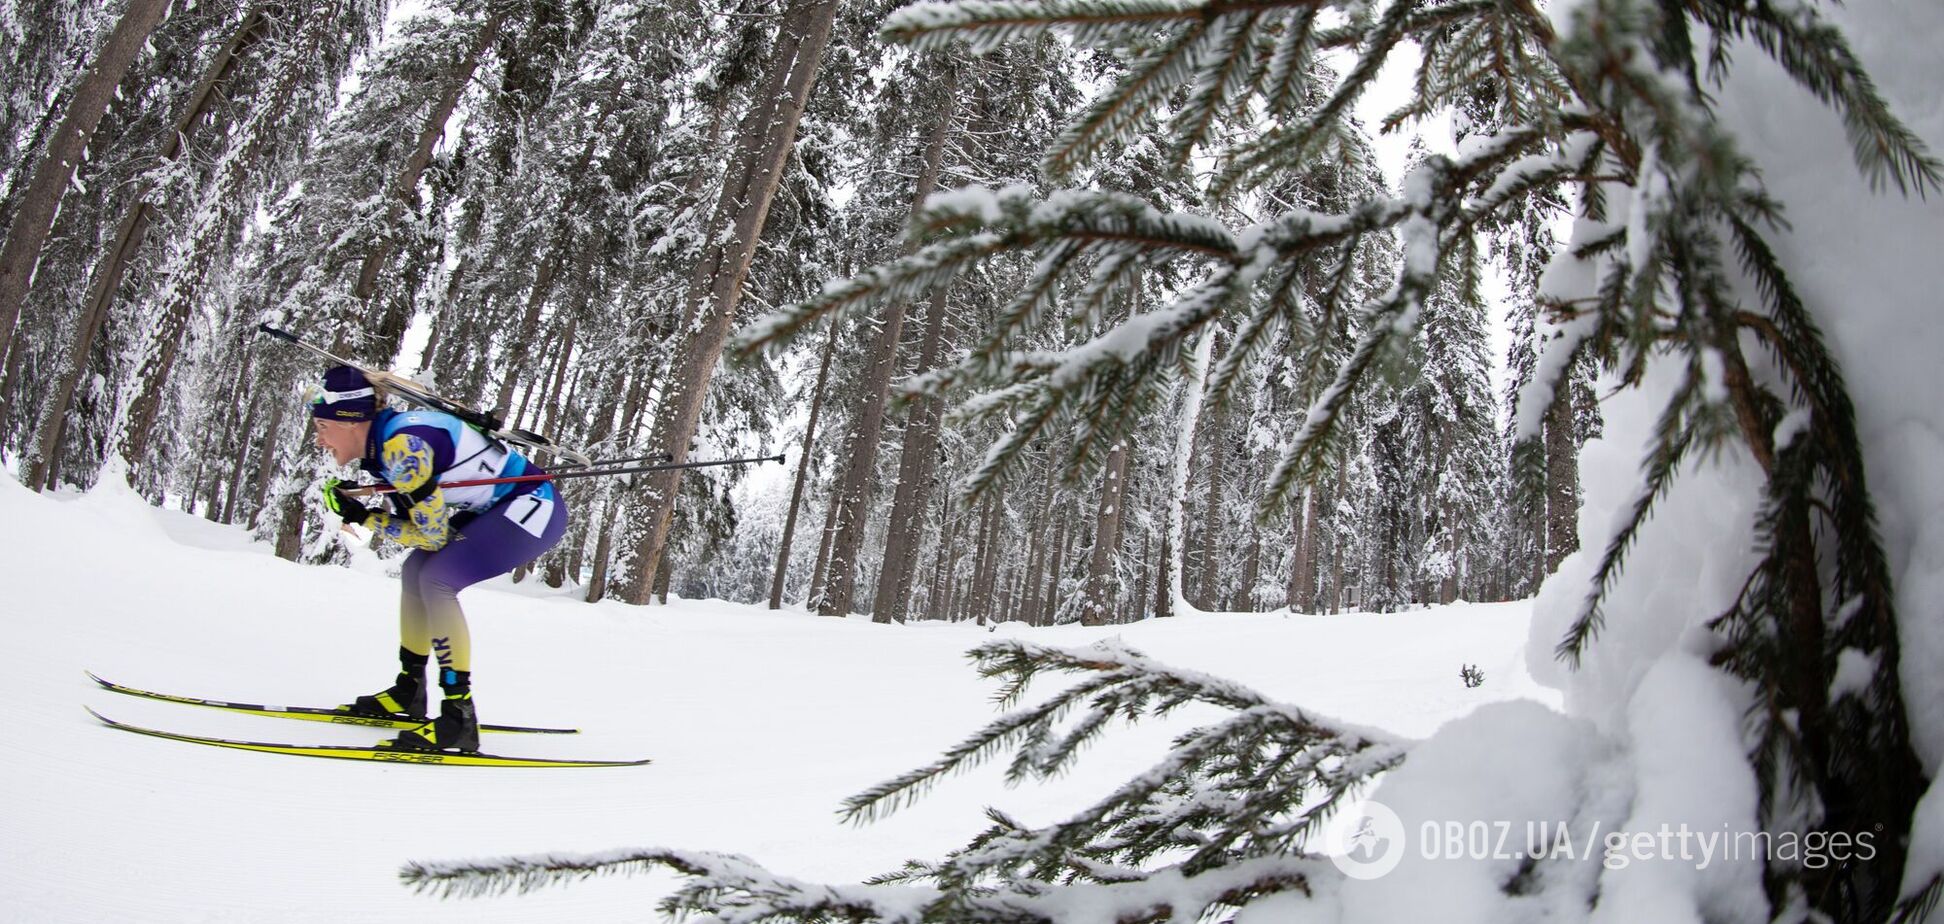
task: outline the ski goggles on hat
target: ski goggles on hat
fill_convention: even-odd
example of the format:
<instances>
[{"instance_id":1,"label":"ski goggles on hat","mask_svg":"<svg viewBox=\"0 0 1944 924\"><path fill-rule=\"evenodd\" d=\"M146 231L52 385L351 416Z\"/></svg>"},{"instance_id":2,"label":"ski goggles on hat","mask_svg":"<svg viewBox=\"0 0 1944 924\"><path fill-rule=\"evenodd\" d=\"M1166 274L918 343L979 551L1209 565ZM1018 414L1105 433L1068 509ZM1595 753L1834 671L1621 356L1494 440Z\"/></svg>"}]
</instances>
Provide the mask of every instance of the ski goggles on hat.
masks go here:
<instances>
[{"instance_id":1,"label":"ski goggles on hat","mask_svg":"<svg viewBox=\"0 0 1944 924\"><path fill-rule=\"evenodd\" d=\"M369 386L345 391L334 391L319 385L307 386L304 394L306 403L310 405L312 416L316 418L358 422L372 419L377 410L376 390Z\"/></svg>"},{"instance_id":2,"label":"ski goggles on hat","mask_svg":"<svg viewBox=\"0 0 1944 924\"><path fill-rule=\"evenodd\" d=\"M360 398L375 398L375 389L367 387L340 392L330 390L314 384L307 387L305 392L306 402L313 405L335 404Z\"/></svg>"}]
</instances>

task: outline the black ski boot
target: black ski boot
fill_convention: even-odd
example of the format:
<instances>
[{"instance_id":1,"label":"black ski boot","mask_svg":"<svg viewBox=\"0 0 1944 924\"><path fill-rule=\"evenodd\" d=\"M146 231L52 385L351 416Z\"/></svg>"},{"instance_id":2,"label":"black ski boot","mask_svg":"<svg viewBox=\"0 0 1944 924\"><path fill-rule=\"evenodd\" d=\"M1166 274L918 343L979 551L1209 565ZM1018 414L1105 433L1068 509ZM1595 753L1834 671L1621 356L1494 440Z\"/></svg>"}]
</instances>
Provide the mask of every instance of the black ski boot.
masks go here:
<instances>
[{"instance_id":1,"label":"black ski boot","mask_svg":"<svg viewBox=\"0 0 1944 924\"><path fill-rule=\"evenodd\" d=\"M401 733L387 746L398 749L417 751L448 751L477 752L479 748L479 733L475 705L469 692L458 696L448 696L443 700L440 715L432 721Z\"/></svg>"},{"instance_id":2,"label":"black ski boot","mask_svg":"<svg viewBox=\"0 0 1944 924\"><path fill-rule=\"evenodd\" d=\"M392 686L375 694L360 696L351 704L341 707L342 711L353 715L376 718L402 718L424 720L427 716L427 697L423 675L430 656L415 653L401 646L399 653L401 670Z\"/></svg>"}]
</instances>

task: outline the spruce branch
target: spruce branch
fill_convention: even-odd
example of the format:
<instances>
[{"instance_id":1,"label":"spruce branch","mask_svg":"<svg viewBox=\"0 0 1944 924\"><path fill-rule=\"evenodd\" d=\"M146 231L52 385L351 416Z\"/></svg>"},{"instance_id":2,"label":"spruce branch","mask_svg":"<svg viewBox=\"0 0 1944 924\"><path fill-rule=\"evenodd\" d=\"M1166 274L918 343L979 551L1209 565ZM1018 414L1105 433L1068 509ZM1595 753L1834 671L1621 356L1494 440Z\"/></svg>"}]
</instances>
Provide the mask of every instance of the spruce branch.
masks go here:
<instances>
[{"instance_id":1,"label":"spruce branch","mask_svg":"<svg viewBox=\"0 0 1944 924\"><path fill-rule=\"evenodd\" d=\"M1256 358L1280 326L1302 315L1304 307L1301 289L1301 273L1293 267L1282 272L1278 281L1236 333L1234 343L1211 372L1207 388L1209 399L1218 404L1225 403L1236 379L1245 366Z\"/></svg>"},{"instance_id":2,"label":"spruce branch","mask_svg":"<svg viewBox=\"0 0 1944 924\"><path fill-rule=\"evenodd\" d=\"M1816 98L1839 111L1852 145L1854 157L1873 191L1892 184L1901 196L1915 194L1921 198L1944 185L1944 165L1928 152L1926 144L1893 115L1841 32L1809 5L1790 3L1785 6L1766 0L1733 5L1717 1L1698 5L1701 20L1725 34L1748 37Z\"/></svg>"},{"instance_id":3,"label":"spruce branch","mask_svg":"<svg viewBox=\"0 0 1944 924\"><path fill-rule=\"evenodd\" d=\"M1012 766L1017 779L1049 777L1063 771L1074 759L1078 747L1116 717L1130 721L1163 716L1190 702L1208 703L1241 713L1270 708L1293 730L1307 735L1354 731L1355 740L1402 748L1402 742L1381 733L1324 720L1275 704L1249 688L1203 674L1167 667L1117 643L1105 642L1085 649L1069 649L1009 640L983 645L968 653L982 676L1003 681L995 700L1002 709L1016 707L1035 678L1046 673L1078 674L1080 681L1041 703L1009 712L947 751L938 760L850 798L844 802L844 818L855 823L884 817L917 799L943 778L975 767L1009 747L1027 743L1038 745ZM1068 735L1055 736L1054 725L1084 704L1088 714Z\"/></svg>"},{"instance_id":4,"label":"spruce branch","mask_svg":"<svg viewBox=\"0 0 1944 924\"><path fill-rule=\"evenodd\" d=\"M875 921L887 924L916 924L929 919L923 910L938 899L939 891L918 886L869 884L836 886L810 883L775 874L741 855L648 848L585 854L547 854L488 861L407 864L400 872L401 880L416 891L448 898L529 892L545 886L608 875L637 875L665 868L688 878L658 905L671 918L699 913L725 923Z\"/></svg>"},{"instance_id":5,"label":"spruce branch","mask_svg":"<svg viewBox=\"0 0 1944 924\"><path fill-rule=\"evenodd\" d=\"M1315 54L1314 39L1315 27L1318 10L1314 5L1292 10L1284 22L1269 61L1265 78L1265 88L1269 113L1283 118L1294 112L1305 99L1304 85L1309 75L1311 57Z\"/></svg>"},{"instance_id":6,"label":"spruce branch","mask_svg":"<svg viewBox=\"0 0 1944 924\"><path fill-rule=\"evenodd\" d=\"M1889 924L1924 924L1944 899L1944 874L1935 874L1922 886L1905 896L1898 904Z\"/></svg>"},{"instance_id":7,"label":"spruce branch","mask_svg":"<svg viewBox=\"0 0 1944 924\"><path fill-rule=\"evenodd\" d=\"M1203 47L1196 80L1186 101L1175 115L1172 127L1172 158L1177 165L1187 164L1194 150L1207 144L1226 101L1232 107L1241 96L1256 70L1252 34L1260 14L1251 12L1220 17L1213 22Z\"/></svg>"},{"instance_id":8,"label":"spruce branch","mask_svg":"<svg viewBox=\"0 0 1944 924\"><path fill-rule=\"evenodd\" d=\"M1577 668L1585 648L1599 632L1604 622L1603 602L1617 581L1627 554L1637 539L1640 530L1650 518L1656 502L1666 495L1693 442L1693 429L1687 418L1698 391L1699 372L1691 367L1656 422L1652 447L1643 466L1643 482L1626 520L1609 539L1578 617L1555 649L1555 655Z\"/></svg>"},{"instance_id":9,"label":"spruce branch","mask_svg":"<svg viewBox=\"0 0 1944 924\"><path fill-rule=\"evenodd\" d=\"M1078 116L1074 118L1048 148L1041 165L1049 177L1066 177L1083 162L1109 143L1127 138L1147 118L1150 110L1200 67L1202 59L1212 53L1207 48L1211 40L1209 21L1196 20L1131 66L1127 75L1110 91L1099 96Z\"/></svg>"},{"instance_id":10,"label":"spruce branch","mask_svg":"<svg viewBox=\"0 0 1944 924\"><path fill-rule=\"evenodd\" d=\"M1361 95L1380 70L1397 43L1403 39L1417 0L1395 0L1386 10L1377 26L1365 37L1364 48L1356 64L1324 103L1292 126L1278 127L1257 140L1239 147L1228 155L1209 185L1211 194L1221 199L1231 195L1238 187L1268 171L1302 163L1318 150L1321 142Z\"/></svg>"}]
</instances>

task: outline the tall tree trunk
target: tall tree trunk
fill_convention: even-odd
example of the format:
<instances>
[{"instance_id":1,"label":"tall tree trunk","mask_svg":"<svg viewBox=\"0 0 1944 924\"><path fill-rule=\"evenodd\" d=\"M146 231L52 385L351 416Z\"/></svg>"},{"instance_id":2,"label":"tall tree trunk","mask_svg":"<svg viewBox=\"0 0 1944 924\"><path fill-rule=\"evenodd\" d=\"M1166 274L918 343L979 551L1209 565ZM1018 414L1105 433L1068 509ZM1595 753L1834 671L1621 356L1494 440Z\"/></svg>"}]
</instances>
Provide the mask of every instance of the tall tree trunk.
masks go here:
<instances>
[{"instance_id":1,"label":"tall tree trunk","mask_svg":"<svg viewBox=\"0 0 1944 924\"><path fill-rule=\"evenodd\" d=\"M570 314L567 319L560 346L556 353L554 367L550 376L550 384L544 397L543 407L535 416L535 429L548 434L561 435L555 432L561 415L573 404L574 396L567 393L568 382L567 375L576 345L576 338L578 331L578 314ZM578 373L572 385L577 392L580 385L581 377Z\"/></svg>"},{"instance_id":2,"label":"tall tree trunk","mask_svg":"<svg viewBox=\"0 0 1944 924\"><path fill-rule=\"evenodd\" d=\"M997 541L997 496L989 496L982 514L978 542L978 553L975 563L970 591L964 598L965 603L963 619L976 619L983 623L984 617L992 608L993 586Z\"/></svg>"},{"instance_id":3,"label":"tall tree trunk","mask_svg":"<svg viewBox=\"0 0 1944 924\"><path fill-rule=\"evenodd\" d=\"M606 596L612 553L612 530L615 518L615 509L625 507L624 500L617 499L602 503L599 512L601 525L593 554L593 565L584 599L591 603L598 602Z\"/></svg>"},{"instance_id":4,"label":"tall tree trunk","mask_svg":"<svg viewBox=\"0 0 1944 924\"><path fill-rule=\"evenodd\" d=\"M480 62L497 37L502 14L496 5L481 27L472 46L462 53L421 128L413 150L395 179L386 208L388 215L395 216L418 205L418 181L431 161L436 145ZM362 262L353 292L360 301L368 301L376 294L379 275L395 242L388 230L375 241Z\"/></svg>"},{"instance_id":5,"label":"tall tree trunk","mask_svg":"<svg viewBox=\"0 0 1944 924\"><path fill-rule=\"evenodd\" d=\"M1053 530L1052 517L1054 479L1049 477L1043 480L1040 496L1028 525L1027 533L1031 538L1026 567L1028 589L1023 602L1024 618L1029 624L1039 625L1039 617L1044 601L1041 591L1048 551L1048 540Z\"/></svg>"},{"instance_id":6,"label":"tall tree trunk","mask_svg":"<svg viewBox=\"0 0 1944 924\"><path fill-rule=\"evenodd\" d=\"M1329 613L1337 613L1345 606L1343 582L1344 578L1343 564L1344 550L1340 543L1331 556L1331 569L1329 587L1326 599ZM1348 465L1346 459L1339 457L1337 467L1337 476L1335 488L1331 496L1332 501L1345 496L1348 490L1347 477ZM1342 534L1338 531L1333 531L1334 536L1340 539ZM1328 504L1324 509L1331 509Z\"/></svg>"},{"instance_id":7,"label":"tall tree trunk","mask_svg":"<svg viewBox=\"0 0 1944 924\"><path fill-rule=\"evenodd\" d=\"M1124 519L1125 480L1128 451L1124 440L1113 447L1107 459L1095 522L1095 528L1081 615L1081 624L1089 626L1106 625L1113 607L1119 602L1117 572L1119 557L1121 525Z\"/></svg>"},{"instance_id":8,"label":"tall tree trunk","mask_svg":"<svg viewBox=\"0 0 1944 924\"><path fill-rule=\"evenodd\" d=\"M1293 536L1291 565L1285 596L1285 604L1291 612L1310 612L1314 568L1312 540L1314 489L1305 487L1301 504L1296 508L1292 521Z\"/></svg>"},{"instance_id":9,"label":"tall tree trunk","mask_svg":"<svg viewBox=\"0 0 1944 924\"><path fill-rule=\"evenodd\" d=\"M897 367L907 302L897 298L885 306L880 318L881 326L868 359L857 408L851 419L845 476L831 502L837 506L829 568L817 611L822 616L848 615L854 604L857 563L877 479L877 458L884 426L884 415L891 380ZM949 77L927 142L913 200L913 213L918 211L935 188L953 115L953 82ZM889 622L885 607L878 607L873 621ZM944 299L944 285L933 296L934 305Z\"/></svg>"},{"instance_id":10,"label":"tall tree trunk","mask_svg":"<svg viewBox=\"0 0 1944 924\"><path fill-rule=\"evenodd\" d=\"M1255 608L1254 597L1254 588L1259 576L1261 549L1262 545L1260 529L1252 524L1250 530L1250 544L1244 560L1244 565L1240 584L1231 600L1229 610L1237 612L1253 612Z\"/></svg>"},{"instance_id":11,"label":"tall tree trunk","mask_svg":"<svg viewBox=\"0 0 1944 924\"><path fill-rule=\"evenodd\" d=\"M887 622L905 620L924 520L923 512L929 507L937 461L941 418L938 398L924 394L913 401L906 423L900 453L898 480L895 488L873 616ZM922 375L938 367L948 306L947 289L940 287L928 302L919 361L913 375Z\"/></svg>"},{"instance_id":12,"label":"tall tree trunk","mask_svg":"<svg viewBox=\"0 0 1944 924\"><path fill-rule=\"evenodd\" d=\"M677 463L685 460L701 414L703 401L734 318L744 280L784 168L793 149L796 130L828 44L837 0L793 0L780 28L776 64L768 87L739 128L735 153L709 226L709 246L691 282L685 314L695 319L683 329L689 336L676 361L655 423L653 444L671 454ZM631 602L646 603L653 588L649 581L661 562L679 489L679 469L651 479L647 499L646 524L636 550L636 577L627 595Z\"/></svg>"},{"instance_id":13,"label":"tall tree trunk","mask_svg":"<svg viewBox=\"0 0 1944 924\"><path fill-rule=\"evenodd\" d=\"M1163 529L1158 561L1158 570L1154 590L1154 618L1165 618L1174 616L1173 570L1175 566L1175 557L1173 553L1171 531Z\"/></svg>"},{"instance_id":14,"label":"tall tree trunk","mask_svg":"<svg viewBox=\"0 0 1944 924\"><path fill-rule=\"evenodd\" d=\"M264 431L262 447L259 454L255 483L256 487L251 506L252 515L262 510L267 502L271 479L274 474L278 447L276 442L285 418L289 401L272 398L270 402L271 408L271 417Z\"/></svg>"},{"instance_id":15,"label":"tall tree trunk","mask_svg":"<svg viewBox=\"0 0 1944 924\"><path fill-rule=\"evenodd\" d=\"M825 517L819 536L819 548L814 563L806 604L811 610L818 610L826 579L834 524L837 509L834 503L826 504ZM839 466L842 462L840 457Z\"/></svg>"},{"instance_id":16,"label":"tall tree trunk","mask_svg":"<svg viewBox=\"0 0 1944 924\"><path fill-rule=\"evenodd\" d=\"M1026 580L1021 608L1024 620L1035 626L1042 601L1041 592L1048 535L1051 525L1040 521L1044 518L1036 517L1035 521L1028 529L1027 534L1030 538L1025 565Z\"/></svg>"},{"instance_id":17,"label":"tall tree trunk","mask_svg":"<svg viewBox=\"0 0 1944 924\"><path fill-rule=\"evenodd\" d=\"M1199 608L1209 611L1219 610L1221 604L1220 583L1220 546L1223 536L1221 527L1222 499L1225 479L1226 443L1224 432L1227 414L1227 402L1221 402L1210 408L1207 419L1207 453L1208 491L1201 527L1197 532L1200 555L1198 588L1195 603ZM1221 352L1218 346L1211 360L1219 360Z\"/></svg>"},{"instance_id":18,"label":"tall tree trunk","mask_svg":"<svg viewBox=\"0 0 1944 924\"><path fill-rule=\"evenodd\" d=\"M839 325L834 320L827 335L812 396L812 401L804 435L798 470L795 477L784 526L779 543L778 555L770 590L769 609L780 609L801 500L805 487L832 358Z\"/></svg>"},{"instance_id":19,"label":"tall tree trunk","mask_svg":"<svg viewBox=\"0 0 1944 924\"><path fill-rule=\"evenodd\" d=\"M142 245L155 210L149 198L154 184L146 179L118 224L112 243L102 251L89 277L90 282L65 362L51 378L54 383L48 399L44 402L37 426L38 437L28 458L26 484L38 488L52 487L56 475L52 460L58 459L66 433L66 420L72 399L87 371L87 358L112 307L127 266ZM172 128L163 140L157 159L162 163L174 162L190 132L202 123L245 52L261 38L270 21L265 4L259 3L249 11L206 67L203 76L187 96Z\"/></svg>"},{"instance_id":20,"label":"tall tree trunk","mask_svg":"<svg viewBox=\"0 0 1944 924\"><path fill-rule=\"evenodd\" d=\"M1543 421L1546 458L1547 492L1546 500L1544 573L1551 574L1568 554L1577 549L1578 486L1577 479L1577 444L1571 395L1571 382L1562 384Z\"/></svg>"},{"instance_id":21,"label":"tall tree trunk","mask_svg":"<svg viewBox=\"0 0 1944 924\"><path fill-rule=\"evenodd\" d=\"M964 511L954 509L958 506L949 498L941 502L941 539L935 553L930 592L928 596L926 616L933 619L949 619L955 583L952 579L959 551L959 536L962 529Z\"/></svg>"},{"instance_id":22,"label":"tall tree trunk","mask_svg":"<svg viewBox=\"0 0 1944 924\"><path fill-rule=\"evenodd\" d=\"M1051 559L1046 578L1046 588L1042 598L1042 609L1033 623L1042 626L1053 625L1059 617L1060 585L1064 570L1064 556L1069 534L1069 517L1057 517L1051 548Z\"/></svg>"},{"instance_id":23,"label":"tall tree trunk","mask_svg":"<svg viewBox=\"0 0 1944 924\"><path fill-rule=\"evenodd\" d=\"M38 263L64 194L123 78L170 7L173 0L129 0L118 22L77 84L60 123L36 165L0 248L0 349L10 344Z\"/></svg>"}]
</instances>

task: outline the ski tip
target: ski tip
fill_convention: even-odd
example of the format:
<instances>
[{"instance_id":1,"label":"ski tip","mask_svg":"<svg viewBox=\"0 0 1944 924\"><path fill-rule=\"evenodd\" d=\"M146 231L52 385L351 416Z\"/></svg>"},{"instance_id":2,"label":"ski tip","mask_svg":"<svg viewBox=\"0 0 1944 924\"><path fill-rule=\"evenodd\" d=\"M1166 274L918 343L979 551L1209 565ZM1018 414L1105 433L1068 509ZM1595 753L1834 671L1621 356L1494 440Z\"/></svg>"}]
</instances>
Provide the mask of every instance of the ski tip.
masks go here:
<instances>
[{"instance_id":1,"label":"ski tip","mask_svg":"<svg viewBox=\"0 0 1944 924\"><path fill-rule=\"evenodd\" d=\"M84 674L101 687L112 689L117 685L109 681L89 670L84 669Z\"/></svg>"}]
</instances>

